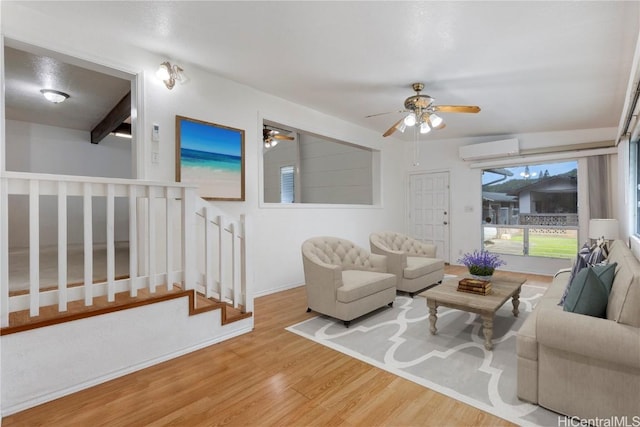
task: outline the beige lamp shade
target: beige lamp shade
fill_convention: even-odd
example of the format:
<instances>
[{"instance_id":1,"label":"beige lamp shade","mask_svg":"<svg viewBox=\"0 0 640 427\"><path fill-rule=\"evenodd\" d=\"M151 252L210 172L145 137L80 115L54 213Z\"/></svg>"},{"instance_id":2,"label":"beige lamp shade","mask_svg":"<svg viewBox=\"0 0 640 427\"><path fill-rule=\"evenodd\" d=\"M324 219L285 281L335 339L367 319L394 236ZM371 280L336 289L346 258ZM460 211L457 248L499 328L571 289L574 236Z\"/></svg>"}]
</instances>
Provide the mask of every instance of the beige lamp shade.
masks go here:
<instances>
[{"instance_id":1,"label":"beige lamp shade","mask_svg":"<svg viewBox=\"0 0 640 427\"><path fill-rule=\"evenodd\" d=\"M589 239L596 239L603 238L606 240L613 240L618 238L618 220L614 219L591 219L589 223Z\"/></svg>"}]
</instances>

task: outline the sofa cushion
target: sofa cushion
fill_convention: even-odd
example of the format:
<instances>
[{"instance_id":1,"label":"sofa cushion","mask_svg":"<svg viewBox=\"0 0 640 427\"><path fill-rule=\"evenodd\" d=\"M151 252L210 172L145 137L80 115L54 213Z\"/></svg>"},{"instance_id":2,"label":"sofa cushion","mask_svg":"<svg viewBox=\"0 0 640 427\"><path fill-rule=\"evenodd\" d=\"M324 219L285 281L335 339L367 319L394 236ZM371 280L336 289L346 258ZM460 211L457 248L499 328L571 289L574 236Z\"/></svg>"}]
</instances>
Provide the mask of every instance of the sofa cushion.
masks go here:
<instances>
[{"instance_id":1,"label":"sofa cushion","mask_svg":"<svg viewBox=\"0 0 640 427\"><path fill-rule=\"evenodd\" d=\"M600 266L587 267L579 271L572 281L570 288L564 303L564 311L568 311L602 318L606 317L606 312L609 295L617 263Z\"/></svg>"},{"instance_id":2,"label":"sofa cushion","mask_svg":"<svg viewBox=\"0 0 640 427\"><path fill-rule=\"evenodd\" d=\"M396 286L396 278L393 274L359 270L343 270L342 275L343 285L337 289L337 300L344 303L355 301L389 288Z\"/></svg>"},{"instance_id":3,"label":"sofa cushion","mask_svg":"<svg viewBox=\"0 0 640 427\"><path fill-rule=\"evenodd\" d=\"M567 283L561 298L558 304L563 306L573 280L580 271L587 266L599 264L607 260L608 252L605 241L604 241L596 245L591 246L587 243L580 249L578 253L572 269L570 278Z\"/></svg>"},{"instance_id":4,"label":"sofa cushion","mask_svg":"<svg viewBox=\"0 0 640 427\"><path fill-rule=\"evenodd\" d=\"M617 322L636 327L640 327L640 263L625 245L620 251L627 251L618 256L619 264L614 280L609 298L607 310L607 318Z\"/></svg>"},{"instance_id":5,"label":"sofa cushion","mask_svg":"<svg viewBox=\"0 0 640 427\"><path fill-rule=\"evenodd\" d=\"M408 279L414 279L431 273L440 270L444 270L444 261L436 258L415 257L407 256L407 265L403 272L403 276Z\"/></svg>"}]
</instances>

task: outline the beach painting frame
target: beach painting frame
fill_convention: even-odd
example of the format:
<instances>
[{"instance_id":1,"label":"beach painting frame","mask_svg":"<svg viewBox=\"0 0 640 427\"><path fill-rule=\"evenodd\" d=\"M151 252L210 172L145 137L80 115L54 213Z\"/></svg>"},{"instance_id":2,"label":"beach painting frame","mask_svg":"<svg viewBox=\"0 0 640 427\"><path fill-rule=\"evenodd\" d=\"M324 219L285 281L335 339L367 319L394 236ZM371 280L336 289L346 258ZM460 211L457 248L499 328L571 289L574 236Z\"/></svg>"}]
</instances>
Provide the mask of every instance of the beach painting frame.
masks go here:
<instances>
[{"instance_id":1,"label":"beach painting frame","mask_svg":"<svg viewBox=\"0 0 640 427\"><path fill-rule=\"evenodd\" d=\"M245 165L244 146L245 134L243 130L176 115L176 181L197 184L199 197L210 200L245 201Z\"/></svg>"}]
</instances>

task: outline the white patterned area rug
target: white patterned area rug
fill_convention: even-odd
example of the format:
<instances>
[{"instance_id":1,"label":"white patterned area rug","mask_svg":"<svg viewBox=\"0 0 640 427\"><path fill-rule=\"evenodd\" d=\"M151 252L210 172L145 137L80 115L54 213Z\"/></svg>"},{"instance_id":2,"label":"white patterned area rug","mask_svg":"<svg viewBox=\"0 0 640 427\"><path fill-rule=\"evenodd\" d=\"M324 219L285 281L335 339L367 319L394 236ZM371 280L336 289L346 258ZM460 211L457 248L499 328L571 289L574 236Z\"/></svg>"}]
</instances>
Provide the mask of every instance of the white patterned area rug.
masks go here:
<instances>
[{"instance_id":1,"label":"white patterned area rug","mask_svg":"<svg viewBox=\"0 0 640 427\"><path fill-rule=\"evenodd\" d=\"M404 378L517 424L525 426L557 426L560 415L535 405L519 401L516 395L516 334L525 319L544 292L546 288L522 285L518 319L512 315L512 303L508 300L497 312L494 320L493 341L493 351L485 351L481 319L478 315L444 307L438 307L437 335L430 335L428 313L425 299L417 295L413 299L401 294L396 297L393 307L382 308L370 314L354 320L347 329L341 321L324 316L319 316L286 328L289 331Z\"/></svg>"}]
</instances>

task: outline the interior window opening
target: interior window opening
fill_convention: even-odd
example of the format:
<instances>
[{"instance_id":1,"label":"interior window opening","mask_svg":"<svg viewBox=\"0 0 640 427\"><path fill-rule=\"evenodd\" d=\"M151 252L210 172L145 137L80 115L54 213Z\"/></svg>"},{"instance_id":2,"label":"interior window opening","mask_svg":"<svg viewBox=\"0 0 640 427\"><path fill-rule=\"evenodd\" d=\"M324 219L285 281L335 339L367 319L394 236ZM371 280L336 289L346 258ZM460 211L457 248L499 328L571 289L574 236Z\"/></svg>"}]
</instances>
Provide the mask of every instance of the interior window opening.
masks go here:
<instances>
[{"instance_id":1,"label":"interior window opening","mask_svg":"<svg viewBox=\"0 0 640 427\"><path fill-rule=\"evenodd\" d=\"M380 152L361 145L328 137L279 123L263 120L263 147L262 151L264 203L301 204L368 205L374 205L379 198L379 179Z\"/></svg>"}]
</instances>

